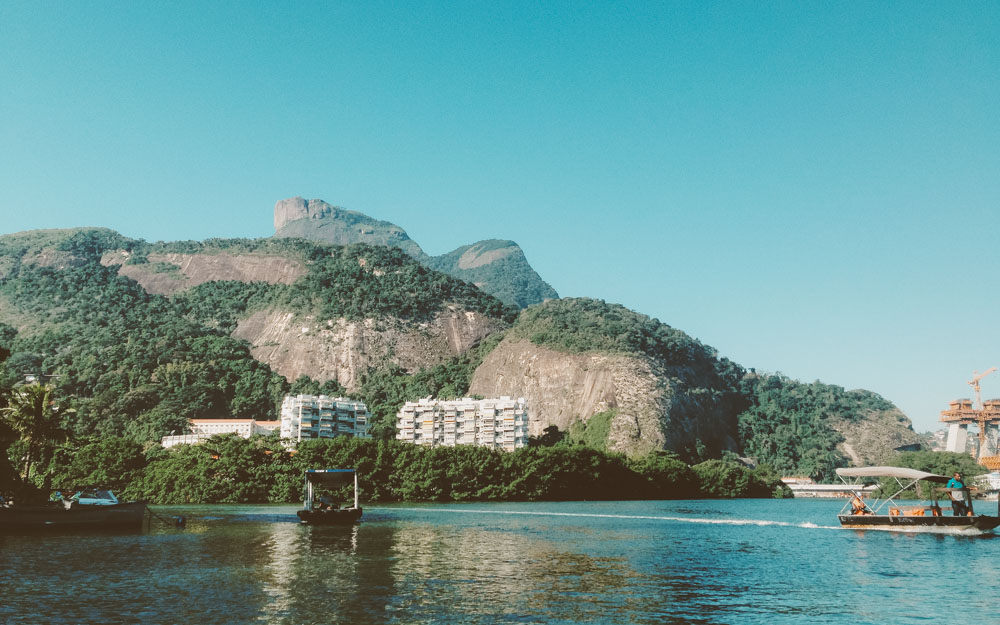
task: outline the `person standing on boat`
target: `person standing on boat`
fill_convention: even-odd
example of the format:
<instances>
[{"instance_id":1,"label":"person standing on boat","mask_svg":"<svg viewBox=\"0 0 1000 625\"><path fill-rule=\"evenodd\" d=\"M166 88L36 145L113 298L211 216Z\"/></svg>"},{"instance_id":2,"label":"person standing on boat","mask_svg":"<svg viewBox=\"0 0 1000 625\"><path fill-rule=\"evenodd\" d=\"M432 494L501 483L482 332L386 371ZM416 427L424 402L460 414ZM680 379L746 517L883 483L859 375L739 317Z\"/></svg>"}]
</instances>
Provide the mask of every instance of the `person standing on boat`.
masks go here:
<instances>
[{"instance_id":1,"label":"person standing on boat","mask_svg":"<svg viewBox=\"0 0 1000 625\"><path fill-rule=\"evenodd\" d=\"M946 485L946 488L952 489L949 494L951 498L953 512L954 516L966 516L965 491L965 485L959 472L955 472L953 476Z\"/></svg>"}]
</instances>

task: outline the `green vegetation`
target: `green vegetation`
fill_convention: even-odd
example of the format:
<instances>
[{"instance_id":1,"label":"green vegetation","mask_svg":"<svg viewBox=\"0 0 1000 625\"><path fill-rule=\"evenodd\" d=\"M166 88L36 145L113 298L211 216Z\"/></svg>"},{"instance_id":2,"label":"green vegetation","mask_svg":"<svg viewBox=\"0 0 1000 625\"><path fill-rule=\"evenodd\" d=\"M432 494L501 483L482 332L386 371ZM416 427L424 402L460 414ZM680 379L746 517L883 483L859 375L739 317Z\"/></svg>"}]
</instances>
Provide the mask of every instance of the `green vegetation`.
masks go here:
<instances>
[{"instance_id":1,"label":"green vegetation","mask_svg":"<svg viewBox=\"0 0 1000 625\"><path fill-rule=\"evenodd\" d=\"M569 433L570 440L600 451L607 451L607 445L610 426L615 414L614 409L592 415L589 419L577 421L570 426Z\"/></svg>"},{"instance_id":2,"label":"green vegetation","mask_svg":"<svg viewBox=\"0 0 1000 625\"><path fill-rule=\"evenodd\" d=\"M512 322L516 311L463 282L424 268L397 249L359 245L343 247L316 244L300 240L220 240L150 244L125 238L112 231L90 229L0 236L0 247L18 257L0 287L0 308L17 320L21 332L8 325L0 325L0 354L7 360L0 372L0 391L11 389L25 373L58 373L57 386L77 411L65 424L76 436L123 434L141 443L185 427L187 419L221 417L271 419L290 384L251 356L247 343L229 337L240 319L261 308L276 307L304 314L361 319L390 315L413 320L424 320L451 303ZM147 260L152 253L281 253L304 261L309 273L294 285L218 281L199 285L171 298L149 294L134 281L117 275L117 266L103 267L97 262L106 251L128 249L133 259ZM374 431L384 437L391 437L394 414L403 401L426 395L459 396L466 394L472 374L484 351L480 349L412 376L396 367L369 373L360 394L370 402L377 416ZM74 259L63 270L20 262L22 256L56 249ZM172 271L175 265L152 263Z\"/></svg>"},{"instance_id":3,"label":"green vegetation","mask_svg":"<svg viewBox=\"0 0 1000 625\"><path fill-rule=\"evenodd\" d=\"M179 308L181 313L193 322L219 331L228 335L235 330L239 320L260 309L271 305L280 294L281 286L260 282L247 283L236 281L213 281L198 285L174 295L173 301Z\"/></svg>"},{"instance_id":4,"label":"green vegetation","mask_svg":"<svg viewBox=\"0 0 1000 625\"><path fill-rule=\"evenodd\" d=\"M55 387L66 402L58 426L77 438L118 436L140 444L184 427L188 418L223 417L274 419L281 396L288 392L347 394L336 382L320 382L304 377L290 383L251 356L248 344L230 337L238 322L257 310L276 309L324 318L426 320L453 303L513 325L509 334L548 348L574 353L594 352L642 357L668 377L679 406L724 416L737 425L740 452L780 474L805 474L820 480L832 479L834 469L848 462L836 446L843 441L834 427L862 420L875 411L893 410L892 404L871 393L815 383L806 385L780 376L746 375L743 369L681 331L623 307L591 299L552 300L520 312L467 283L426 268L396 248L357 244L341 247L294 239L220 239L159 243L130 239L110 230L90 228L0 235L0 408L5 407L7 394L25 373L56 373ZM151 295L133 281L98 263L102 257L148 266L149 270L176 273L178 268L154 255L171 253L276 255L296 259L307 271L295 285L221 281L202 284L171 297ZM504 335L496 332L474 351L416 373L389 366L367 372L354 395L367 403L374 416L371 429L377 439L393 439L395 414L403 402L427 396L451 398L467 395L474 370ZM572 426L568 433L547 433L533 442L540 447L586 447L605 452L613 412L607 411ZM47 464L49 451L31 448L9 425L0 431L0 445L24 473L25 464ZM741 492L747 481L714 468L701 477L725 475L720 492ZM678 450L694 463L719 455L719 449ZM479 253L501 250L509 241L477 243ZM15 470L0 465L0 477ZM128 255L106 256L119 249Z\"/></svg>"},{"instance_id":5,"label":"green vegetation","mask_svg":"<svg viewBox=\"0 0 1000 625\"><path fill-rule=\"evenodd\" d=\"M33 467L37 464L45 464L51 460L56 443L66 440L67 432L61 427L62 419L73 411L62 407L56 403L53 386L43 384L33 384L13 389L7 400L7 406L0 409L0 419L17 437L15 456L20 455L20 478L25 481L31 480Z\"/></svg>"},{"instance_id":6,"label":"green vegetation","mask_svg":"<svg viewBox=\"0 0 1000 625\"><path fill-rule=\"evenodd\" d=\"M11 257L19 260L26 255L36 255L51 249L77 255L82 259L96 260L105 251L113 249L128 249L141 242L121 236L116 232L103 228L75 228L71 229L36 230L4 235L0 236L0 256Z\"/></svg>"},{"instance_id":7,"label":"green vegetation","mask_svg":"<svg viewBox=\"0 0 1000 625\"><path fill-rule=\"evenodd\" d=\"M99 261L105 252L116 250L130 250L140 245L140 241L127 238L114 231L107 229L84 229L74 233L58 243L56 249L66 252L77 258L94 262Z\"/></svg>"},{"instance_id":8,"label":"green vegetation","mask_svg":"<svg viewBox=\"0 0 1000 625\"><path fill-rule=\"evenodd\" d=\"M428 267L466 281L481 285L484 290L509 305L523 308L559 297L555 290L539 276L529 264L520 248L513 241L499 240L485 240L472 245L463 246L447 254L425 259ZM496 260L471 268L462 268L459 263L459 259L470 250L479 255L508 248L510 252Z\"/></svg>"},{"instance_id":9,"label":"green vegetation","mask_svg":"<svg viewBox=\"0 0 1000 625\"><path fill-rule=\"evenodd\" d=\"M816 382L809 384L794 381L780 375L749 375L742 382L744 396L751 402L751 407L739 415L739 438L746 454L786 475L807 475L819 481L835 480L835 468L847 465L847 459L835 447L844 440L833 427L833 420L857 421L873 411L894 409L893 405L876 394L865 391L845 391L842 387Z\"/></svg>"},{"instance_id":10,"label":"green vegetation","mask_svg":"<svg viewBox=\"0 0 1000 625\"><path fill-rule=\"evenodd\" d=\"M967 479L987 473L988 469L978 463L966 453L926 451L918 451L914 452L902 452L894 461L895 466L906 467L946 476L952 476L957 470Z\"/></svg>"},{"instance_id":11,"label":"green vegetation","mask_svg":"<svg viewBox=\"0 0 1000 625\"><path fill-rule=\"evenodd\" d=\"M133 281L117 276L115 269L89 264L61 270L34 266L21 267L16 278L0 287L0 295L33 321L13 338L2 385L9 389L24 373L59 372L58 385L61 394L73 397L77 414L65 423L76 435L125 433L139 441L156 439L172 430L182 430L188 418L227 417L270 419L288 382L251 357L248 345L185 318L188 310L164 297L148 294Z\"/></svg>"},{"instance_id":12,"label":"green vegetation","mask_svg":"<svg viewBox=\"0 0 1000 625\"><path fill-rule=\"evenodd\" d=\"M425 267L398 248L358 244L339 246L310 242L300 239L210 239L202 243L192 241L150 244L135 247L135 254L145 258L152 254L182 253L187 254L249 254L278 255L298 259L306 264L309 273L293 285L271 285L257 288L252 297L257 306L269 305L303 314L316 314L324 318L345 318L353 320L391 316L404 319L423 320L442 310L446 303L456 304L488 316L512 322L518 313L516 309L481 291L471 284ZM247 300L247 295L239 294L230 286L226 292ZM188 299L197 299L199 293L187 293ZM220 303L217 290L211 303Z\"/></svg>"},{"instance_id":13,"label":"green vegetation","mask_svg":"<svg viewBox=\"0 0 1000 625\"><path fill-rule=\"evenodd\" d=\"M768 482L762 474L755 472L740 464L730 461L714 459L703 462L692 467L693 471L697 477L704 495L711 498L767 498L775 496L780 497L785 496L786 489L780 484L780 480L773 478Z\"/></svg>"},{"instance_id":14,"label":"green vegetation","mask_svg":"<svg viewBox=\"0 0 1000 625\"><path fill-rule=\"evenodd\" d=\"M392 441L360 440L346 437L302 442L293 456L273 438L219 435L199 446L182 445L166 450L154 446L144 452L142 446L126 439L109 437L72 444L61 449L49 470L53 487L66 488L95 483L110 485L128 499L146 499L154 503L280 503L300 501L303 470L318 467L357 467L363 502L422 501L595 500L770 496L777 484L763 482L759 476L745 468L717 467L710 471L689 467L671 454L657 453L636 461L582 447L525 448L511 453L471 446L428 448Z\"/></svg>"},{"instance_id":15,"label":"green vegetation","mask_svg":"<svg viewBox=\"0 0 1000 625\"><path fill-rule=\"evenodd\" d=\"M594 352L647 356L670 368L673 374L685 382L721 391L735 391L744 371L741 367L724 358L719 358L716 351L684 333L654 319L621 306L587 298L552 300L523 311L511 331L512 336L529 339L533 344L571 353Z\"/></svg>"},{"instance_id":16,"label":"green vegetation","mask_svg":"<svg viewBox=\"0 0 1000 625\"><path fill-rule=\"evenodd\" d=\"M294 285L283 288L275 303L285 309L300 312L314 312L324 318L344 318L356 320L389 316L417 320L427 319L442 309L447 302L512 323L517 314L515 309L480 291L473 285L426 268L397 248L378 247L358 244L344 247L317 247L317 252L310 260L309 273Z\"/></svg>"}]
</instances>

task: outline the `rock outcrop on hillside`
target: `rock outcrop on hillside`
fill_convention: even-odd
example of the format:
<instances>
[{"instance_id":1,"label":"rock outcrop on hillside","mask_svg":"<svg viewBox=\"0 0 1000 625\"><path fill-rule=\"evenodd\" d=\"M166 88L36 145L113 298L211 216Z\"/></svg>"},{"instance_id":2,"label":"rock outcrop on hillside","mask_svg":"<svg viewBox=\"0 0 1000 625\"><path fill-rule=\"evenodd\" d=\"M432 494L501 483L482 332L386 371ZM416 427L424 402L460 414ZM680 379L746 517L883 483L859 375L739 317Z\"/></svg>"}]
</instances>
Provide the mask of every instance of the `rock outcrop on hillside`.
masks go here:
<instances>
[{"instance_id":1,"label":"rock outcrop on hillside","mask_svg":"<svg viewBox=\"0 0 1000 625\"><path fill-rule=\"evenodd\" d=\"M734 436L736 429L735 412L726 395L703 388L693 388L670 376L663 366L649 357L592 353L567 353L535 345L526 339L506 338L484 360L475 372L470 389L474 395L526 397L530 410L529 434L537 435L552 424L565 432L576 422L606 411L614 412L607 443L607 449L637 456L656 450L672 450L685 455L702 446L708 453L737 448Z\"/></svg>"},{"instance_id":2,"label":"rock outcrop on hillside","mask_svg":"<svg viewBox=\"0 0 1000 625\"><path fill-rule=\"evenodd\" d=\"M119 274L135 280L149 293L170 295L207 282L218 281L265 282L272 284L292 284L306 273L306 267L299 261L286 257L269 255L216 253L208 254L189 254L173 253L148 255L148 262L137 264L125 264L129 254L122 252L112 252L104 255L101 261L105 266L120 264Z\"/></svg>"},{"instance_id":3,"label":"rock outcrop on hillside","mask_svg":"<svg viewBox=\"0 0 1000 625\"><path fill-rule=\"evenodd\" d=\"M400 248L412 257L428 267L474 284L483 291L496 297L505 303L523 308L558 296L555 290L540 277L529 264L521 248L513 241L486 240L460 247L449 253L434 257L428 255L407 234L402 228L389 222L374 219L362 213L334 206L321 200L296 197L278 201L274 210L275 238L295 237L341 245L360 243Z\"/></svg>"},{"instance_id":4,"label":"rock outcrop on hillside","mask_svg":"<svg viewBox=\"0 0 1000 625\"><path fill-rule=\"evenodd\" d=\"M924 444L922 437L913 431L911 422L900 410L891 410L871 411L865 414L863 419L854 422L844 419L833 419L831 425L846 439L837 448L856 466L880 465L890 461L896 453L896 448L916 444Z\"/></svg>"},{"instance_id":5,"label":"rock outcrop on hillside","mask_svg":"<svg viewBox=\"0 0 1000 625\"><path fill-rule=\"evenodd\" d=\"M349 390L356 390L366 373L393 363L410 372L439 364L470 349L487 336L503 328L504 322L452 306L428 322L417 323L394 319L367 319L363 321L349 321L345 319L320 320L312 316L301 317L282 310L259 311L239 322L234 335L251 343L253 356L289 380L294 380L304 374L318 381L334 380Z\"/></svg>"}]
</instances>

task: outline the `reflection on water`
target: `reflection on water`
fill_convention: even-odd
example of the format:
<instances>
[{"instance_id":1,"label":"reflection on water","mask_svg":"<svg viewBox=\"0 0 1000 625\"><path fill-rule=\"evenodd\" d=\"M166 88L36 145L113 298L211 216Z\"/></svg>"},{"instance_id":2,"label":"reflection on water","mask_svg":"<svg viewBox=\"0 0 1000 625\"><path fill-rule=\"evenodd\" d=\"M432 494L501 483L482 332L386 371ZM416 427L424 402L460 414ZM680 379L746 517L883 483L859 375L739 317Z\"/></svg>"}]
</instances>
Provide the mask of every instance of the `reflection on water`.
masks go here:
<instances>
[{"instance_id":1,"label":"reflection on water","mask_svg":"<svg viewBox=\"0 0 1000 625\"><path fill-rule=\"evenodd\" d=\"M272 623L276 624L341 623L914 623L961 612L970 621L993 622L992 600L986 592L936 593L936 587L991 588L1000 580L994 564L1000 540L829 530L839 505L834 502L663 502L404 506L369 509L363 522L353 527L311 527L298 524L291 506L204 506L166 509L189 518L186 531L156 527L138 535L0 537L0 622L15 625L45 623Z\"/></svg>"}]
</instances>

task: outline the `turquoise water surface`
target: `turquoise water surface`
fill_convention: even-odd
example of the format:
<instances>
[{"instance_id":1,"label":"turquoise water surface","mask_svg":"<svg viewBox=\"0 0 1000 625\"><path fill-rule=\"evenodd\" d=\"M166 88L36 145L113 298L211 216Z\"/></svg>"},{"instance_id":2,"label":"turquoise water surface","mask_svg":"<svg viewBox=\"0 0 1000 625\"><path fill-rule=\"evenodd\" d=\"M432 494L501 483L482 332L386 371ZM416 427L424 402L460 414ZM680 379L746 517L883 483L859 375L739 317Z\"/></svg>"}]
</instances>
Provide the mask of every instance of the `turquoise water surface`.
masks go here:
<instances>
[{"instance_id":1,"label":"turquoise water surface","mask_svg":"<svg viewBox=\"0 0 1000 625\"><path fill-rule=\"evenodd\" d=\"M184 514L188 520L186 530L155 526L140 534L108 535L0 536L0 623L33 625L41 623L281 623L704 623L709 624L856 623L999 622L992 588L998 587L998 538L859 532L840 529L835 517L843 502L831 500L745 500L741 501L690 501L400 505L367 507L363 522L352 528L323 528L298 525L294 506L224 506L156 507L159 514Z\"/></svg>"}]
</instances>

